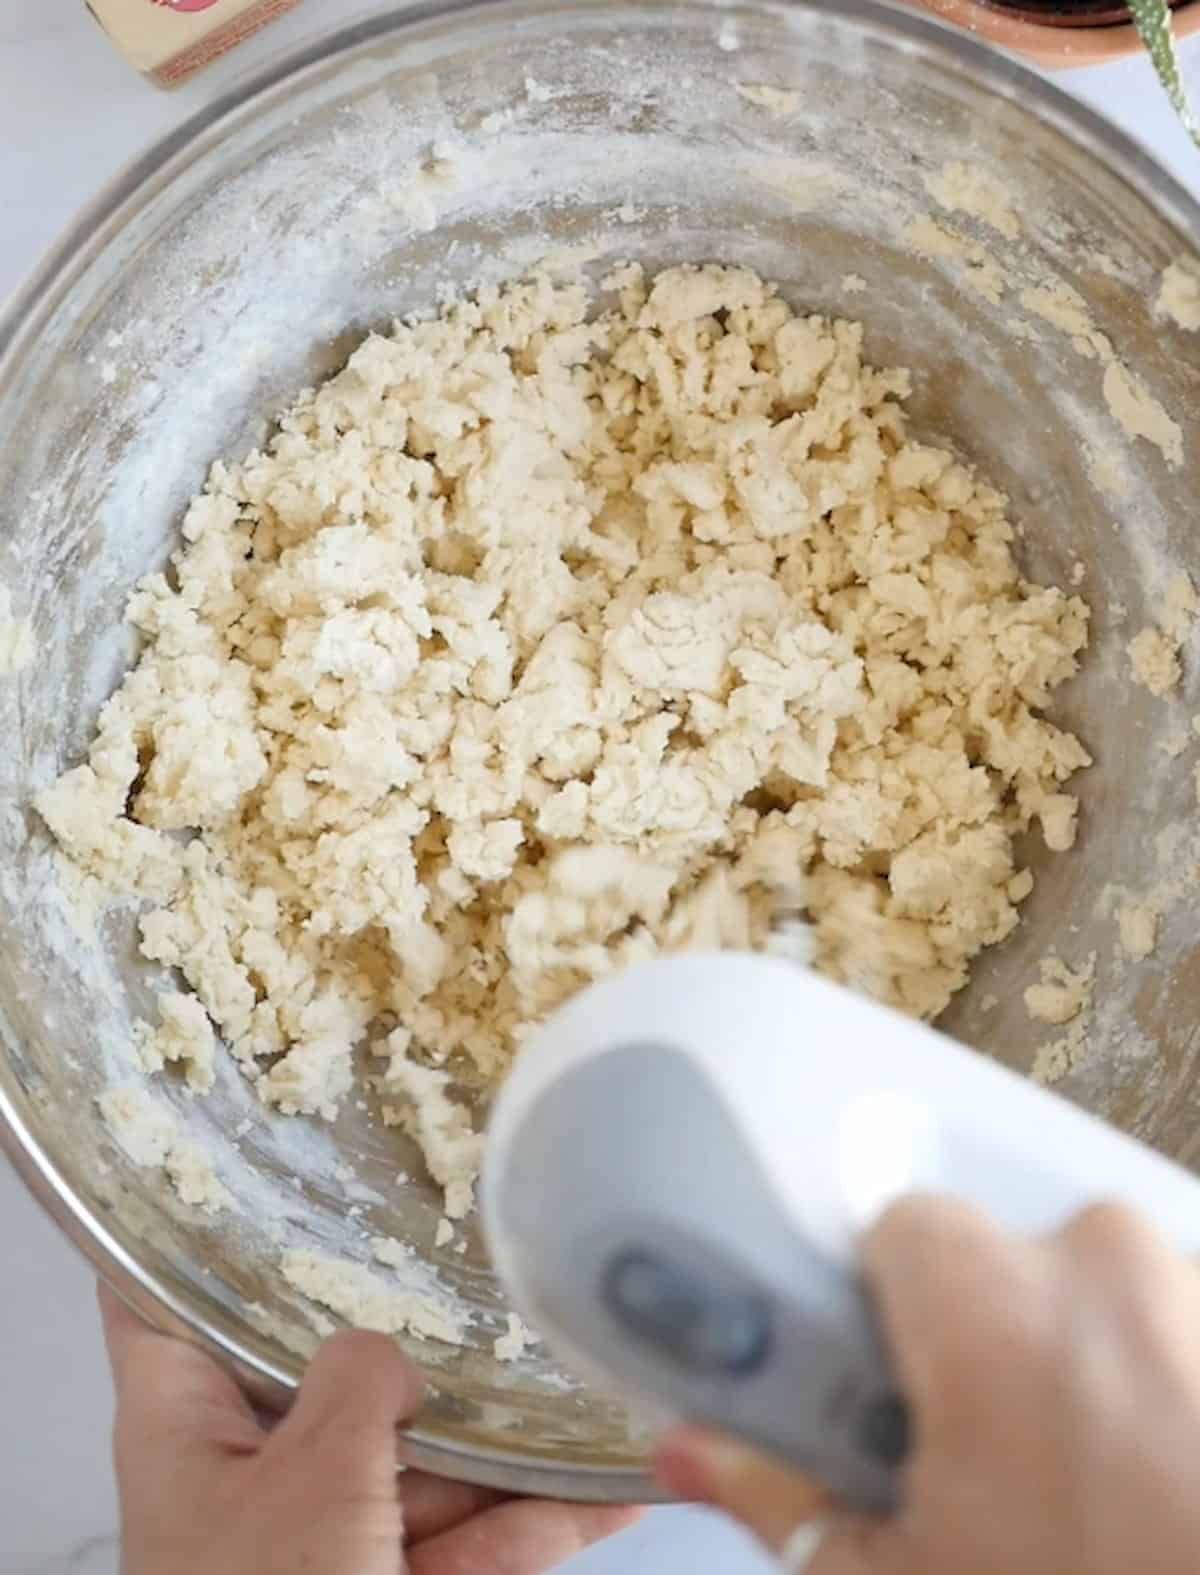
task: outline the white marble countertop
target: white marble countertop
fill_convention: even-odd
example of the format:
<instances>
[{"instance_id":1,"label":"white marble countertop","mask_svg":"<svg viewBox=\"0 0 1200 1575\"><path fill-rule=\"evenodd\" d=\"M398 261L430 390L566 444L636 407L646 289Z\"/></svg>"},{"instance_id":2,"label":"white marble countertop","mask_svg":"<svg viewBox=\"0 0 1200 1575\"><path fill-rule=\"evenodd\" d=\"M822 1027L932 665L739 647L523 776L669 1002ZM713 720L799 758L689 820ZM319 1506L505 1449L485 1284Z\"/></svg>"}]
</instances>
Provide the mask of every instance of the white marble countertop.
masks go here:
<instances>
[{"instance_id":1,"label":"white marble countertop","mask_svg":"<svg viewBox=\"0 0 1200 1575\"><path fill-rule=\"evenodd\" d=\"M0 1395L5 1443L0 1468L0 1575L117 1575L115 1500L107 1454L111 1401L88 1273L29 1200L0 1159L0 1233L6 1266L0 1309ZM145 85L125 66L86 15L82 0L4 0L0 10L0 53L4 82L0 111L0 296L5 296L80 207L126 160L210 99L222 86L287 43L360 9L344 0L313 0L171 96ZM749 1575L763 1568L732 1534L689 1511L668 1511L628 1539L583 1562L590 1575L628 1573L652 1563L660 1575L712 1569L726 1575ZM1174 120L1142 60L1059 79L1146 143L1190 187L1200 190L1200 157ZM1200 93L1200 39L1188 58L1189 76Z\"/></svg>"}]
</instances>

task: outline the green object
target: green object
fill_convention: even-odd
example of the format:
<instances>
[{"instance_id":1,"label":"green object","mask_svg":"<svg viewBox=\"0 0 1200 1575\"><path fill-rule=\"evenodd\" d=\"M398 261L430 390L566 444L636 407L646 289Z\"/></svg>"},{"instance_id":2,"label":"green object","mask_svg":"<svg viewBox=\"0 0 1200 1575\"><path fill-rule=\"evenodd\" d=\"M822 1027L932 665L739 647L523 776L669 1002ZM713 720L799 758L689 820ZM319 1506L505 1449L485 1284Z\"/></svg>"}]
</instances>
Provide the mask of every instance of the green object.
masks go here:
<instances>
[{"instance_id":1,"label":"green object","mask_svg":"<svg viewBox=\"0 0 1200 1575\"><path fill-rule=\"evenodd\" d=\"M1162 85L1189 135L1200 147L1200 124L1190 105L1182 74L1168 0L1129 0L1129 7L1136 27L1146 47Z\"/></svg>"}]
</instances>

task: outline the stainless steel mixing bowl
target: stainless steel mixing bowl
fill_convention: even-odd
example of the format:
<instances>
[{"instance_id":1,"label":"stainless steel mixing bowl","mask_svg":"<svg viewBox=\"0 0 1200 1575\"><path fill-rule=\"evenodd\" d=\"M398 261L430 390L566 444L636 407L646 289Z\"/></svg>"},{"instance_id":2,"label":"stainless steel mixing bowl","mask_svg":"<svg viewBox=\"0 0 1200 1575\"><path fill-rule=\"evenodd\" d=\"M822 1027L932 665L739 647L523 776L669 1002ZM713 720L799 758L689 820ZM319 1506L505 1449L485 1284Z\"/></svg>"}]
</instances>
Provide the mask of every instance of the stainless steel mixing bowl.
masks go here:
<instances>
[{"instance_id":1,"label":"stainless steel mixing bowl","mask_svg":"<svg viewBox=\"0 0 1200 1575\"><path fill-rule=\"evenodd\" d=\"M79 933L29 797L84 751L101 701L132 656L120 618L130 586L174 547L182 506L213 458L246 449L300 387L334 368L366 328L436 305L439 289L518 272L554 246L598 273L615 258L749 263L779 281L795 304L865 318L870 358L914 368L917 427L956 444L1010 491L1030 573L1063 584L1078 574L1095 611L1093 650L1057 710L1092 746L1079 848L1055 859L1029 847L1038 882L1018 935L984 959L946 1026L1021 1067L1048 1033L1029 1022L1019 998L1037 959L1053 947L1070 963L1097 953L1096 1007L1088 1052L1065 1086L1073 1096L1188 1163L1196 1156L1200 1113L1195 1024L1200 960L1186 887L1195 861L1189 719L1200 707L1200 663L1191 660L1181 696L1161 701L1129 683L1125 641L1153 615L1172 567L1200 567L1193 520L1200 487L1200 342L1153 313L1161 271L1200 238L1197 207L1136 147L1026 70L914 15L861 1L496 0L407 6L327 39L239 89L145 156L76 225L0 322L0 577L35 623L37 662L0 687L0 1134L30 1186L101 1272L144 1313L219 1352L267 1400L286 1396L325 1324L281 1279L279 1246L304 1244L366 1262L370 1235L398 1236L418 1246L412 1277L436 1273L478 1316L469 1349L416 1348L437 1386L410 1446L421 1465L508 1488L597 1499L643 1491L642 1450L618 1407L583 1393L544 1356L504 1367L490 1353L503 1308L477 1241L465 1257L431 1246L439 1207L414 1154L352 1103L333 1127L269 1116L228 1066L208 1101L159 1080L186 1130L210 1144L241 1209L234 1224L199 1216L118 1153L94 1106L97 1092L132 1073L130 1021L152 1011L153 976L134 956L132 915L107 916L92 939ZM1181 464L1121 428L1105 405L1101 360L1031 308L1027 289L1065 286L1182 431ZM934 207L925 179L961 159L1005 181L1022 228L1015 239L963 214L942 214L958 255L921 255L908 227ZM1166 909L1157 952L1136 968L1115 959L1114 889L1157 894ZM998 300L987 299L987 266L1002 270ZM456 173L427 181L431 158Z\"/></svg>"}]
</instances>

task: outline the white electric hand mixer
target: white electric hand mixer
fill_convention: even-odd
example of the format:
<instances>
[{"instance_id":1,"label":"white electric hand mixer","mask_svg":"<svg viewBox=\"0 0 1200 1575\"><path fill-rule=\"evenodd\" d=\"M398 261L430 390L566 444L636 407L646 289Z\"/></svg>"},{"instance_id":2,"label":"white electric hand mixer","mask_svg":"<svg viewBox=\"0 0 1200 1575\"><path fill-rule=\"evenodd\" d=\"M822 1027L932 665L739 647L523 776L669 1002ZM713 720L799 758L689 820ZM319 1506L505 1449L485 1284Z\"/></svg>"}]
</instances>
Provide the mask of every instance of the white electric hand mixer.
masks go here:
<instances>
[{"instance_id":1,"label":"white electric hand mixer","mask_svg":"<svg viewBox=\"0 0 1200 1575\"><path fill-rule=\"evenodd\" d=\"M717 1425L790 1461L823 1481L848 1508L893 1508L910 1437L906 1408L856 1265L855 1240L890 1201L913 1190L968 1198L1019 1233L1051 1231L1091 1201L1114 1200L1137 1206L1189 1252L1200 1244L1200 1182L1174 1164L986 1058L789 962L737 953L664 959L623 972L581 993L536 1034L519 1057L493 1111L484 1161L481 1207L494 1262L513 1304L581 1375L617 1391L651 1397L667 1415Z\"/></svg>"}]
</instances>

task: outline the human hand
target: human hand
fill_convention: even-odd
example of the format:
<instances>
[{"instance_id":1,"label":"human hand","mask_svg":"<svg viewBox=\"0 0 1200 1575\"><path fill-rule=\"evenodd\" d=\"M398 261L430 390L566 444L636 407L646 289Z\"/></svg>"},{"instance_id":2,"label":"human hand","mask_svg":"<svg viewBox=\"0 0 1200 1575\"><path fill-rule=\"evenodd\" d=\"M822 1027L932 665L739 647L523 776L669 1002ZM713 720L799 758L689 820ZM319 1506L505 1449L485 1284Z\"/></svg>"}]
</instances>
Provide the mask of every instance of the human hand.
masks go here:
<instances>
[{"instance_id":1,"label":"human hand","mask_svg":"<svg viewBox=\"0 0 1200 1575\"><path fill-rule=\"evenodd\" d=\"M398 1575L540 1575L588 1545L632 1524L636 1510L520 1500L396 1468L397 1426L412 1416L420 1403L424 1381L390 1338L359 1332L339 1334L324 1344L309 1368L292 1411L273 1431L266 1431L232 1378L204 1352L153 1331L104 1287L99 1294L118 1401L114 1445L123 1527L123 1575Z\"/></svg>"},{"instance_id":2,"label":"human hand","mask_svg":"<svg viewBox=\"0 0 1200 1575\"><path fill-rule=\"evenodd\" d=\"M808 1575L1129 1575L1193 1575L1200 1566L1200 1503L1195 1465L1200 1458L1200 1272L1133 1215L1110 1206L1089 1210L1052 1239L1018 1242L963 1205L916 1199L894 1208L865 1243L865 1266L915 1421L915 1446L898 1515L887 1521L839 1518L817 1486L723 1438L690 1428L677 1431L661 1445L658 1474L672 1492L728 1510L778 1550L803 1523L830 1517Z\"/></svg>"}]
</instances>

